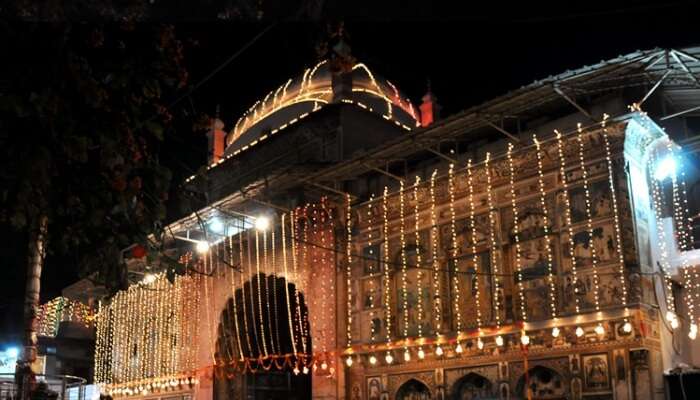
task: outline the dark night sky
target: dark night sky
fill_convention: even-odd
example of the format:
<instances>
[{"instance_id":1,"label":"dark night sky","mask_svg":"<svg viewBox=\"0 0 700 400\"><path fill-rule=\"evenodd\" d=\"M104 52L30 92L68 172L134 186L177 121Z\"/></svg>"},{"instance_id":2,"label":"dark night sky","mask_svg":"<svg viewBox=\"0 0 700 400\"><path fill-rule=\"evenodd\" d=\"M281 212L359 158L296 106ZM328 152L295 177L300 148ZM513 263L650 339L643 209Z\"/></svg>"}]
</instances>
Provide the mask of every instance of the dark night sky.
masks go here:
<instances>
[{"instance_id":1,"label":"dark night sky","mask_svg":"<svg viewBox=\"0 0 700 400\"><path fill-rule=\"evenodd\" d=\"M504 4L501 10L472 10L468 13L442 9L438 10L426 0L417 11L402 11L382 5L372 8L375 17L368 17L362 2L350 2L354 8L328 10L332 15L344 15L354 55L374 72L389 79L417 104L425 91L427 78L431 79L433 89L448 115L490 99L538 79L640 49L656 47L680 47L700 44L700 32L695 19L699 7L690 2L635 2L619 7L587 3L571 10L525 5L515 8ZM221 107L220 115L229 129L243 111L268 92L316 61L315 45L325 30L325 22L300 22L278 24L249 49L173 109L176 114L199 112L213 114L217 104ZM176 24L178 35L197 41L199 45L187 51L191 82L197 82L218 66L271 22L254 23L201 21ZM25 239L14 234L2 242L1 254L14 254L3 261L3 276L0 288L0 345L18 331L23 290ZM206 139L200 134L182 130L166 138L160 159L174 171L174 183L178 183L204 162L206 155ZM44 271L42 302L59 295L61 288L78 278L68 259L49 259Z\"/></svg>"}]
</instances>

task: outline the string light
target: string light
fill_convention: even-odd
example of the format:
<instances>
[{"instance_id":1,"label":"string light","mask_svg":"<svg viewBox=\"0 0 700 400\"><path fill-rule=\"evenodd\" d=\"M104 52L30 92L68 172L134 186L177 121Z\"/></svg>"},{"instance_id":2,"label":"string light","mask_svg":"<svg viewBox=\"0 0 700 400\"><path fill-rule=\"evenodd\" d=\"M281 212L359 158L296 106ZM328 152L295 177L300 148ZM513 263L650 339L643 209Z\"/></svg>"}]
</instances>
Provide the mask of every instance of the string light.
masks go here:
<instances>
[{"instance_id":1,"label":"string light","mask_svg":"<svg viewBox=\"0 0 700 400\"><path fill-rule=\"evenodd\" d=\"M585 197L585 205L587 222L586 223L588 234L588 246L591 252L591 258L593 279L594 291L594 301L595 309L599 317L600 309L600 295L599 278L597 266L597 260L596 249L593 240L594 231L592 223L591 200L589 187L588 174L585 163L584 154L583 132L582 125L578 122L578 131L577 138L579 146L579 158L580 166L583 182L583 186Z\"/></svg>"},{"instance_id":2,"label":"string light","mask_svg":"<svg viewBox=\"0 0 700 400\"><path fill-rule=\"evenodd\" d=\"M296 306L296 314L298 326L298 332L301 337L302 349L304 355L308 354L307 349L307 341L305 328L303 323L303 319L298 285L301 281L298 271L297 248L297 241L298 234L296 224L297 226L297 215L292 211L290 220L292 235L292 257L293 273L297 284L294 291ZM308 372L308 368L304 367L307 372Z\"/></svg>"},{"instance_id":3,"label":"string light","mask_svg":"<svg viewBox=\"0 0 700 400\"><path fill-rule=\"evenodd\" d=\"M385 316L386 335L387 347L388 348L386 358L387 363L391 363L389 360L391 356L390 350L391 340L391 312L390 289L390 273L389 269L390 265L389 248L389 231L388 208L388 187L385 186L383 196L383 231L384 257L384 290Z\"/></svg>"},{"instance_id":4,"label":"string light","mask_svg":"<svg viewBox=\"0 0 700 400\"><path fill-rule=\"evenodd\" d=\"M547 275L549 286L550 314L556 326L557 320L558 315L557 311L556 286L553 269L553 261L549 223L549 218L544 181L543 164L543 157L541 149L541 145L536 135L533 135L533 140L536 146L538 178L540 197L540 204L542 208L543 224L544 236L546 249L547 265Z\"/></svg>"},{"instance_id":5,"label":"string light","mask_svg":"<svg viewBox=\"0 0 700 400\"><path fill-rule=\"evenodd\" d=\"M405 228L405 189L403 181L400 184L399 199L400 197L400 242L401 248L400 252L401 260L401 281L403 317L403 331L405 354L410 360L410 353L408 353L408 306L407 273L407 260L406 251Z\"/></svg>"},{"instance_id":6,"label":"string light","mask_svg":"<svg viewBox=\"0 0 700 400\"><path fill-rule=\"evenodd\" d=\"M560 178L562 183L562 195L564 199L565 210L564 211L565 223L567 227L569 252L571 259L571 267L573 283L575 312L578 316L580 312L580 300L578 294L578 285L577 262L575 254L575 245L571 214L571 204L566 173L566 160L563 149L563 144L562 135L559 131L555 130L559 159Z\"/></svg>"},{"instance_id":7,"label":"string light","mask_svg":"<svg viewBox=\"0 0 700 400\"><path fill-rule=\"evenodd\" d=\"M417 307L418 333L419 343L422 343L423 333L422 325L423 323L423 289L422 284L423 276L421 255L420 227L419 192L418 190L421 180L420 176L416 176L414 186L414 194L415 204L414 209L415 249L416 261L417 279L417 288L418 292ZM421 345L419 346L418 355L419 359L423 359L425 355Z\"/></svg>"},{"instance_id":8,"label":"string light","mask_svg":"<svg viewBox=\"0 0 700 400\"><path fill-rule=\"evenodd\" d=\"M294 325L292 319L291 302L289 292L289 284L288 261L287 253L286 232L286 214L282 214L281 221L282 249L282 253L284 276L284 281L287 312L287 317L292 348L293 353L296 357L298 353L294 331ZM290 222L293 217L293 213ZM298 375L298 368L297 373Z\"/></svg>"},{"instance_id":9,"label":"string light","mask_svg":"<svg viewBox=\"0 0 700 400\"><path fill-rule=\"evenodd\" d=\"M346 282L347 294L346 298L347 316L347 346L350 347L352 343L352 285L352 229L351 198L349 194L346 194L346 231L347 235L346 240ZM352 366L352 357L347 358L348 367Z\"/></svg>"},{"instance_id":10,"label":"string light","mask_svg":"<svg viewBox=\"0 0 700 400\"><path fill-rule=\"evenodd\" d=\"M469 212L471 236L472 265L474 270L474 283L476 295L475 301L476 305L476 309L477 329L479 337L477 343L480 350L483 348L483 342L481 341L482 329L482 316L481 303L480 301L481 295L479 279L479 262L477 252L477 235L475 213L474 191L473 176L473 169L472 160L469 158L467 165L468 186L469 196Z\"/></svg>"},{"instance_id":11,"label":"string light","mask_svg":"<svg viewBox=\"0 0 700 400\"><path fill-rule=\"evenodd\" d=\"M455 203L454 172L454 164L449 164L448 177L448 185L449 201L450 221L451 243L451 249L450 260L453 264L453 268L454 274L453 278L454 294L454 311L456 319L457 331L457 344L459 349L461 350L461 346L459 343L462 331L462 324L460 308L460 294L459 277L460 273L458 259L458 247L456 229L456 219L454 201ZM461 351L456 352L461 353Z\"/></svg>"},{"instance_id":12,"label":"string light","mask_svg":"<svg viewBox=\"0 0 700 400\"><path fill-rule=\"evenodd\" d=\"M625 267L624 256L622 246L622 237L621 233L620 220L617 198L614 169L606 123L608 115L604 113L603 120L603 129L602 134L604 141L608 174L608 178L611 196L611 200L613 211L614 225L616 248L618 255L618 270L620 278L620 283L622 292L621 296L621 300L626 316L623 325L623 330L628 333L633 329L627 317L628 311L628 292L625 274Z\"/></svg>"},{"instance_id":13,"label":"string light","mask_svg":"<svg viewBox=\"0 0 700 400\"><path fill-rule=\"evenodd\" d=\"M236 294L237 290L233 271L229 271L230 283L232 299L233 311L233 317L236 340L239 356L239 360L243 360L245 356L242 347L239 324L238 315L238 308ZM228 237L229 243L229 263L233 265L233 256L234 252L233 243L233 235ZM239 263L243 261L239 259Z\"/></svg>"},{"instance_id":14,"label":"string light","mask_svg":"<svg viewBox=\"0 0 700 400\"><path fill-rule=\"evenodd\" d=\"M519 222L519 214L516 200L515 183L515 172L512 154L514 146L512 142L508 142L507 157L509 171L509 182L511 205L513 216L513 232L515 248L515 264L517 276L518 288L518 295L521 314L521 319L523 323L527 322L527 305L525 301L522 268L522 256L520 243ZM530 343L530 339L524 328L521 333L521 343L526 346Z\"/></svg>"},{"instance_id":15,"label":"string light","mask_svg":"<svg viewBox=\"0 0 700 400\"><path fill-rule=\"evenodd\" d=\"M656 229L658 237L659 253L659 263L661 267L666 288L666 304L667 312L665 317L672 327L677 324L677 317L675 311L675 301L673 291L673 286L670 274L670 264L668 258L668 252L666 242L665 228L663 223L662 210L662 203L661 192L658 181L654 178L650 179L652 188L652 201L654 210L655 218L657 225ZM649 170L649 176L654 177L653 170L656 161L656 154L652 153L648 166Z\"/></svg>"},{"instance_id":16,"label":"string light","mask_svg":"<svg viewBox=\"0 0 700 400\"><path fill-rule=\"evenodd\" d=\"M440 268L438 258L438 234L436 210L435 185L437 173L437 169L432 172L430 183L430 203L431 231L431 242L433 274L433 287L434 309L435 315L434 319L435 323L435 333L438 339L441 331L441 323L442 319L441 312L442 304L441 306L440 283L439 274ZM440 349L438 344L438 349Z\"/></svg>"},{"instance_id":17,"label":"string light","mask_svg":"<svg viewBox=\"0 0 700 400\"><path fill-rule=\"evenodd\" d=\"M494 309L496 324L496 329L499 330L501 326L500 311L500 283L499 278L500 272L497 255L498 248L495 235L496 227L495 214L492 189L492 181L490 167L490 160L491 154L487 151L485 162L485 169L487 180L487 198L489 218L489 226L491 246L491 263L493 267L494 274L493 276L494 280L495 294ZM503 338L499 335L496 339L496 343L503 343Z\"/></svg>"},{"instance_id":18,"label":"string light","mask_svg":"<svg viewBox=\"0 0 700 400\"><path fill-rule=\"evenodd\" d=\"M694 266L691 271L689 266L684 265L684 269L688 275L689 282L686 282L686 291L691 298L689 301L693 301L695 306L693 313L689 313L690 318L689 331L688 336L693 341L697 336L698 327L697 323L698 317L698 313L697 309L700 302L700 277L698 274L698 268ZM685 243L681 248L686 251L691 250L694 239L692 234L693 230L692 223L692 218L689 217L690 213L686 186L685 169L680 168L680 184L682 191L683 208L680 214L679 223L683 225ZM687 258L684 258L687 264ZM693 277L690 278L692 272Z\"/></svg>"},{"instance_id":19,"label":"string light","mask_svg":"<svg viewBox=\"0 0 700 400\"><path fill-rule=\"evenodd\" d=\"M375 194L371 194L368 206L367 216L368 220L368 248L370 259L369 263L370 287L369 293L370 313L370 342L374 343L376 339L376 334L374 322L374 310L375 306L374 301L374 292L376 289L374 285L375 262L373 244L373 234L374 230L373 221L373 206L375 198Z\"/></svg>"}]
</instances>

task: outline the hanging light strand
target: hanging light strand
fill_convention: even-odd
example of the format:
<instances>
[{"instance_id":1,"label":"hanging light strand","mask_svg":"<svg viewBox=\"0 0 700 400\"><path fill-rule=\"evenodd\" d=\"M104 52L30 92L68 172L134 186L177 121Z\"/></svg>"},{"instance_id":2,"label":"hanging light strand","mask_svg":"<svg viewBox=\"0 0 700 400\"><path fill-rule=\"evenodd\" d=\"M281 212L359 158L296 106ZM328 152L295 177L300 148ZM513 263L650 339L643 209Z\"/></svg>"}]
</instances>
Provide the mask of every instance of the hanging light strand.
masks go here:
<instances>
[{"instance_id":1,"label":"hanging light strand","mask_svg":"<svg viewBox=\"0 0 700 400\"><path fill-rule=\"evenodd\" d=\"M287 319L289 330L292 349L294 355L298 355L296 340L294 332L294 326L292 318L291 303L289 291L289 281L288 262L286 236L286 219L287 213L282 214L281 221L282 251L282 259L284 275L284 283L287 314Z\"/></svg>"},{"instance_id":2,"label":"hanging light strand","mask_svg":"<svg viewBox=\"0 0 700 400\"><path fill-rule=\"evenodd\" d=\"M493 278L494 282L494 300L493 298L496 329L500 329L501 325L500 308L501 310L500 297L500 281L499 279L500 271L498 263L498 245L496 239L496 223L495 208L492 191L492 181L490 167L490 161L491 153L487 152L484 166L487 180L487 196L490 238L491 245L490 248L492 268L494 272Z\"/></svg>"},{"instance_id":3,"label":"hanging light strand","mask_svg":"<svg viewBox=\"0 0 700 400\"><path fill-rule=\"evenodd\" d=\"M605 123L609 115L604 114L604 118L602 134L604 142L608 175L609 186L611 195L611 200L613 211L614 226L616 247L618 255L618 270L620 277L620 283L622 292L621 297L621 301L627 315L628 311L628 291L625 273L625 267L624 254L622 246L622 240L619 211L617 199L617 194L615 180L614 167L608 133ZM626 323L629 318L625 318Z\"/></svg>"},{"instance_id":4,"label":"hanging light strand","mask_svg":"<svg viewBox=\"0 0 700 400\"><path fill-rule=\"evenodd\" d=\"M391 342L391 316L390 283L390 274L389 237L388 202L388 187L384 186L383 204L383 240L384 250L383 254L384 288L385 323L387 345L390 346Z\"/></svg>"},{"instance_id":5,"label":"hanging light strand","mask_svg":"<svg viewBox=\"0 0 700 400\"><path fill-rule=\"evenodd\" d=\"M413 185L415 206L414 205L415 235L415 251L416 259L417 281L418 298L417 299L417 317L418 327L417 325L419 339L422 339L423 335L423 330L422 326L423 322L423 281L422 260L420 234L420 215L419 188L421 179L420 176L416 176L414 186Z\"/></svg>"},{"instance_id":6,"label":"hanging light strand","mask_svg":"<svg viewBox=\"0 0 700 400\"><path fill-rule=\"evenodd\" d=\"M515 251L515 263L518 286L518 295L522 321L526 323L528 319L527 312L527 306L524 293L524 283L522 269L522 254L520 242L519 221L519 214L516 200L515 181L515 172L512 154L514 146L513 143L508 143L507 158L509 170L509 181L511 204L513 216L513 236Z\"/></svg>"},{"instance_id":7,"label":"hanging light strand","mask_svg":"<svg viewBox=\"0 0 700 400\"><path fill-rule=\"evenodd\" d=\"M547 262L547 279L549 286L550 313L556 327L558 314L556 292L557 291L553 268L553 259L550 232L550 221L546 198L543 168L543 155L540 143L536 135L533 135L533 140L535 144L538 164L538 180L540 196L540 204L542 208L543 225Z\"/></svg>"},{"instance_id":8,"label":"hanging light strand","mask_svg":"<svg viewBox=\"0 0 700 400\"><path fill-rule=\"evenodd\" d=\"M374 232L373 217L373 207L375 195L371 194L367 212L368 224L368 249L370 257L369 264L370 262L369 269L370 276L369 281L370 288L369 292L370 314L370 343L374 343L376 339L376 333L374 321L375 312L374 293L378 288L374 287L375 282L374 278L375 268L375 259L373 245L373 236Z\"/></svg>"},{"instance_id":9,"label":"hanging light strand","mask_svg":"<svg viewBox=\"0 0 700 400\"><path fill-rule=\"evenodd\" d=\"M352 310L352 303L353 301L352 294L352 224L351 195L346 193L346 287L347 291L346 298L347 320L347 329L346 333L347 337L347 345L349 348L352 344L352 325L353 321Z\"/></svg>"},{"instance_id":10,"label":"hanging light strand","mask_svg":"<svg viewBox=\"0 0 700 400\"><path fill-rule=\"evenodd\" d=\"M453 272L454 308L456 323L458 341L461 336L462 330L462 321L460 309L460 305L461 301L460 296L460 291L459 276L460 274L458 258L458 246L456 230L455 194L454 171L454 164L450 164L448 172L448 187L449 201L450 223L450 233L451 237L450 252L450 260L453 264Z\"/></svg>"},{"instance_id":11,"label":"hanging light strand","mask_svg":"<svg viewBox=\"0 0 700 400\"><path fill-rule=\"evenodd\" d=\"M436 209L436 202L435 189L437 173L437 169L435 169L431 175L430 186L430 203L431 231L431 252L433 271L433 299L435 330L435 334L439 336L441 329L442 316L441 313L442 306L441 301L440 286L440 267L438 257L438 233Z\"/></svg>"},{"instance_id":12,"label":"hanging light strand","mask_svg":"<svg viewBox=\"0 0 700 400\"><path fill-rule=\"evenodd\" d=\"M476 308L476 319L478 333L481 337L483 320L481 306L481 292L479 280L479 260L477 252L477 246L478 242L477 235L474 196L474 177L472 161L473 160L469 159L467 165L468 186L469 196L469 213L471 236L471 242L472 262L474 271L474 275L473 279L474 283L474 287L476 294L475 302Z\"/></svg>"},{"instance_id":13,"label":"hanging light strand","mask_svg":"<svg viewBox=\"0 0 700 400\"><path fill-rule=\"evenodd\" d=\"M244 360L244 353L242 347L239 324L238 313L238 307L236 295L237 290L236 286L235 273L233 270L229 270L231 293L232 295L233 315L234 326L238 351L239 356L239 360ZM229 263L233 266L233 256L234 252L233 239L233 235L228 237L229 243ZM239 268L243 267L242 266L242 261L243 260L239 259ZM190 296L185 296L186 298Z\"/></svg>"},{"instance_id":14,"label":"hanging light strand","mask_svg":"<svg viewBox=\"0 0 700 400\"><path fill-rule=\"evenodd\" d=\"M591 198L589 186L588 174L584 157L584 146L582 125L579 122L578 127L577 139L579 146L579 161L582 178L585 197L586 222L588 237L588 246L591 252L591 257L594 292L594 304L596 312L600 312L600 292L596 250L593 240L594 230L592 223Z\"/></svg>"},{"instance_id":15,"label":"hanging light strand","mask_svg":"<svg viewBox=\"0 0 700 400\"><path fill-rule=\"evenodd\" d=\"M409 320L408 316L408 301L407 278L407 256L406 251L405 228L405 187L403 181L401 181L399 194L400 204L400 223L401 267L401 290L403 314L403 333L405 349L408 350L407 344L408 332L408 324Z\"/></svg>"}]
</instances>

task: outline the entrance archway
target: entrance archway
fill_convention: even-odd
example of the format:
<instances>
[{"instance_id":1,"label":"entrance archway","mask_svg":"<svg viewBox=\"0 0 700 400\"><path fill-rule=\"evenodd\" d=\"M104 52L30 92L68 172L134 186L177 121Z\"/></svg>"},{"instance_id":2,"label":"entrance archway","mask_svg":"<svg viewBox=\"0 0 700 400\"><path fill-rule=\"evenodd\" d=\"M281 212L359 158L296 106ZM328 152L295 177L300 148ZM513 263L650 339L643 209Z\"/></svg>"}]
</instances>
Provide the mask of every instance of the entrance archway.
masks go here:
<instances>
[{"instance_id":1,"label":"entrance archway","mask_svg":"<svg viewBox=\"0 0 700 400\"><path fill-rule=\"evenodd\" d=\"M398 390L396 396L396 400L431 400L431 393L428 387L423 383L415 379L410 379L401 386Z\"/></svg>"},{"instance_id":2,"label":"entrance archway","mask_svg":"<svg viewBox=\"0 0 700 400\"><path fill-rule=\"evenodd\" d=\"M493 387L492 382L482 375L472 372L471 372L461 378L455 383L452 398L455 400L481 400L492 399L496 397L493 392Z\"/></svg>"},{"instance_id":3,"label":"entrance archway","mask_svg":"<svg viewBox=\"0 0 700 400\"><path fill-rule=\"evenodd\" d=\"M535 366L528 371L527 375L528 377L527 388L525 380L526 376L525 374L519 379L516 388L516 394L523 398L527 398L527 389L532 393L532 400L564 400L567 396L567 389L563 378L559 373L552 369L542 366Z\"/></svg>"},{"instance_id":4,"label":"entrance archway","mask_svg":"<svg viewBox=\"0 0 700 400\"><path fill-rule=\"evenodd\" d=\"M216 347L217 358L227 363L236 362L243 352L244 357L255 359L264 354L264 349L268 349L268 354L293 354L293 340L299 353L305 347L311 349L311 338L307 314L308 310L302 293L298 293L299 302L297 304L296 286L284 278L261 274L253 277L240 288L235 290L235 306L233 296L229 298L224 309L220 314ZM274 400L279 399L311 399L311 374L293 373L293 366L284 363L280 358L278 363L282 370L273 365L267 370L258 367L254 373L249 371L243 374L232 371L217 374L214 387L214 400L252 399ZM290 331L290 318L287 310L291 310L291 317L293 337ZM289 294L289 303L287 299L287 289ZM302 338L301 331L305 333Z\"/></svg>"}]
</instances>

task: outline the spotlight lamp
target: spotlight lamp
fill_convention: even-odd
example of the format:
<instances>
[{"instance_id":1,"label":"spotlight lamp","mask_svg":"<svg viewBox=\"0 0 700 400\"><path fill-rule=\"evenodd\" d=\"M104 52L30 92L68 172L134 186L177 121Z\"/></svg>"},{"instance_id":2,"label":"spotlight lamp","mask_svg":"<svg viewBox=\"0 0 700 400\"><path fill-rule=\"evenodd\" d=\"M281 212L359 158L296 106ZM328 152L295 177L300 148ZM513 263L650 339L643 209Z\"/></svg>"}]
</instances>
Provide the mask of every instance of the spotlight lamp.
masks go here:
<instances>
[{"instance_id":1,"label":"spotlight lamp","mask_svg":"<svg viewBox=\"0 0 700 400\"><path fill-rule=\"evenodd\" d=\"M269 228L270 224L270 222L269 218L263 215L261 215L255 218L255 228L259 231L265 231Z\"/></svg>"},{"instance_id":2,"label":"spotlight lamp","mask_svg":"<svg viewBox=\"0 0 700 400\"><path fill-rule=\"evenodd\" d=\"M204 241L198 241L196 244L196 251L201 254L202 254L206 253L209 249L210 246L208 242Z\"/></svg>"},{"instance_id":3,"label":"spotlight lamp","mask_svg":"<svg viewBox=\"0 0 700 400\"><path fill-rule=\"evenodd\" d=\"M654 171L654 178L658 181L663 181L668 178L676 176L677 166L677 161L672 155L668 155L661 159L656 163Z\"/></svg>"}]
</instances>

